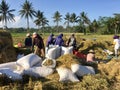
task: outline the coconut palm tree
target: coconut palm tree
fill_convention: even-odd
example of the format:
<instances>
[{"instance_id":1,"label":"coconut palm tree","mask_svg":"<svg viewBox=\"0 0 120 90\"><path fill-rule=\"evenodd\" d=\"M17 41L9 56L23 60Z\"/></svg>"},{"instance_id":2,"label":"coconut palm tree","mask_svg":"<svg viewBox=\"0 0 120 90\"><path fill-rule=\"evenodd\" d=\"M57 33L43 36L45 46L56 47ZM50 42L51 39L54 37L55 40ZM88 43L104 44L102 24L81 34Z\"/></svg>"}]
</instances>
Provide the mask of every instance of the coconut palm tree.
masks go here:
<instances>
[{"instance_id":1,"label":"coconut palm tree","mask_svg":"<svg viewBox=\"0 0 120 90\"><path fill-rule=\"evenodd\" d=\"M6 27L7 27L7 21L15 21L14 18L14 14L11 13L14 11L16 10L14 9L8 10L10 9L10 5L9 7L8 2L7 4L5 0L2 0L1 4L0 5L0 18L3 24L3 28Z\"/></svg>"},{"instance_id":2,"label":"coconut palm tree","mask_svg":"<svg viewBox=\"0 0 120 90\"><path fill-rule=\"evenodd\" d=\"M32 19L34 15L35 17L35 11L32 5L32 3L26 0L21 6L23 8L19 11L19 15L20 13L21 17L25 17L27 20L27 30L29 30L29 18L31 18Z\"/></svg>"},{"instance_id":3,"label":"coconut palm tree","mask_svg":"<svg viewBox=\"0 0 120 90\"><path fill-rule=\"evenodd\" d=\"M83 22L83 26L86 27L84 26L90 25L91 22L90 22L89 18L88 18L86 13L84 12L80 13L80 16L79 17L81 22ZM84 35L86 35L86 29L84 29Z\"/></svg>"},{"instance_id":4,"label":"coconut palm tree","mask_svg":"<svg viewBox=\"0 0 120 90\"><path fill-rule=\"evenodd\" d=\"M78 15L77 17L75 13L72 13L70 17L70 22L73 23L73 27L74 25L74 24L78 22Z\"/></svg>"},{"instance_id":5,"label":"coconut palm tree","mask_svg":"<svg viewBox=\"0 0 120 90\"><path fill-rule=\"evenodd\" d=\"M98 24L95 18L92 23L92 27L94 31L94 34L96 32L99 25Z\"/></svg>"},{"instance_id":6,"label":"coconut palm tree","mask_svg":"<svg viewBox=\"0 0 120 90\"><path fill-rule=\"evenodd\" d=\"M61 19L62 16L57 10L54 14L53 18L55 23L56 23L57 28L57 32L59 32L58 29L59 22L61 22L62 18Z\"/></svg>"},{"instance_id":7,"label":"coconut palm tree","mask_svg":"<svg viewBox=\"0 0 120 90\"><path fill-rule=\"evenodd\" d=\"M46 24L47 26L49 21L45 18L47 17L44 17L43 11L42 13L40 10L38 10L35 15L36 19L34 22L38 27L38 31L40 29L40 25L43 29Z\"/></svg>"},{"instance_id":8,"label":"coconut palm tree","mask_svg":"<svg viewBox=\"0 0 120 90\"><path fill-rule=\"evenodd\" d=\"M65 25L66 23L68 28L69 27L70 21L70 14L68 13L66 14L64 20L65 18Z\"/></svg>"}]
</instances>

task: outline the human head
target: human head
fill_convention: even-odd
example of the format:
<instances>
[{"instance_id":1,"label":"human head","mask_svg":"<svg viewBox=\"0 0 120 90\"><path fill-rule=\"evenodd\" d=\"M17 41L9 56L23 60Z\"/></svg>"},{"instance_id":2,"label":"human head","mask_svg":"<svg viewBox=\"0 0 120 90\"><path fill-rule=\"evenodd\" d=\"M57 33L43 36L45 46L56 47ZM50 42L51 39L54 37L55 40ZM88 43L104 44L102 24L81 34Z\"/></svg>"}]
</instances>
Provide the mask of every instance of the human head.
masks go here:
<instances>
[{"instance_id":1,"label":"human head","mask_svg":"<svg viewBox=\"0 0 120 90\"><path fill-rule=\"evenodd\" d=\"M114 35L113 39L118 39L119 37L120 36Z\"/></svg>"},{"instance_id":2,"label":"human head","mask_svg":"<svg viewBox=\"0 0 120 90\"><path fill-rule=\"evenodd\" d=\"M34 38L38 35L37 34L35 31L33 34L33 38Z\"/></svg>"},{"instance_id":3,"label":"human head","mask_svg":"<svg viewBox=\"0 0 120 90\"><path fill-rule=\"evenodd\" d=\"M28 33L27 32L26 37L30 37L31 35L32 34Z\"/></svg>"},{"instance_id":4,"label":"human head","mask_svg":"<svg viewBox=\"0 0 120 90\"><path fill-rule=\"evenodd\" d=\"M49 35L53 37L55 35L53 33Z\"/></svg>"},{"instance_id":5,"label":"human head","mask_svg":"<svg viewBox=\"0 0 120 90\"><path fill-rule=\"evenodd\" d=\"M70 35L73 37L74 37L74 34Z\"/></svg>"}]
</instances>

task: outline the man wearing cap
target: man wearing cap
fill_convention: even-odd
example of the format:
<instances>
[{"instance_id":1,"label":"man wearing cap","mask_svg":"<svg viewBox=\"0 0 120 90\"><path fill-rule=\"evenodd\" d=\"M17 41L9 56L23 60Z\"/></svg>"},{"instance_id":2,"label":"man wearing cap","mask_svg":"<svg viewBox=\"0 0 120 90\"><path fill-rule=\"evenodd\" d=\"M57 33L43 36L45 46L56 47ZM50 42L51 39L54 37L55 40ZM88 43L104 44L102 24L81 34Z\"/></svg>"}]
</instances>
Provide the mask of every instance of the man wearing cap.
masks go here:
<instances>
[{"instance_id":1,"label":"man wearing cap","mask_svg":"<svg viewBox=\"0 0 120 90\"><path fill-rule=\"evenodd\" d=\"M28 48L32 49L31 48L32 44L32 39L30 33L27 33L26 36L25 40L24 44L25 42L25 47Z\"/></svg>"},{"instance_id":2,"label":"man wearing cap","mask_svg":"<svg viewBox=\"0 0 120 90\"><path fill-rule=\"evenodd\" d=\"M45 49L43 40L41 36L35 32L34 31L33 36L32 48L32 52L34 50L35 55L36 54L43 58L45 57ZM34 48L34 46L36 46L35 51Z\"/></svg>"}]
</instances>

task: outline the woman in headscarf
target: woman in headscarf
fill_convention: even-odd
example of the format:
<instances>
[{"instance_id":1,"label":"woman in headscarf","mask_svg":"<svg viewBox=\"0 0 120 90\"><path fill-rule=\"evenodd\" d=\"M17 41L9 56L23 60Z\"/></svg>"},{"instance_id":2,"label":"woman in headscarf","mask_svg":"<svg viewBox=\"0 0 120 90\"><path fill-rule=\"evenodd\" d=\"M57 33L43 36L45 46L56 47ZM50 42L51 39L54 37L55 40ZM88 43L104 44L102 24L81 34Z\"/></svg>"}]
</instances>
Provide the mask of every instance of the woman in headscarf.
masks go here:
<instances>
[{"instance_id":1,"label":"woman in headscarf","mask_svg":"<svg viewBox=\"0 0 120 90\"><path fill-rule=\"evenodd\" d=\"M54 45L55 41L54 37L53 39L54 35L55 34L51 34L48 38L46 45L48 48L50 44L51 45Z\"/></svg>"},{"instance_id":2,"label":"woman in headscarf","mask_svg":"<svg viewBox=\"0 0 120 90\"><path fill-rule=\"evenodd\" d=\"M61 34L56 38L55 43L55 45L63 46L64 45L64 41L62 37L63 37L63 34Z\"/></svg>"}]
</instances>

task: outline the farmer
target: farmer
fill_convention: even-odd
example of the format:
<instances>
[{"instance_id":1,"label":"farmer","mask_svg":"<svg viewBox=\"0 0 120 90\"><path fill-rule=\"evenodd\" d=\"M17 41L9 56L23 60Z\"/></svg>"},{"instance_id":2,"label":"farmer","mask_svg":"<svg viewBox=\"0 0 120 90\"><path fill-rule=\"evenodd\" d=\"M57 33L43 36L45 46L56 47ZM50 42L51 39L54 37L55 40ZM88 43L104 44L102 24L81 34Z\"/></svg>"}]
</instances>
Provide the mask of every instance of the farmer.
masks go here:
<instances>
[{"instance_id":1,"label":"farmer","mask_svg":"<svg viewBox=\"0 0 120 90\"><path fill-rule=\"evenodd\" d=\"M74 34L73 33L69 39L68 38L67 46L73 46L73 48L76 48L76 39Z\"/></svg>"},{"instance_id":2,"label":"farmer","mask_svg":"<svg viewBox=\"0 0 120 90\"><path fill-rule=\"evenodd\" d=\"M87 53L86 61L89 62L95 62L95 52L93 50L89 50L88 55Z\"/></svg>"},{"instance_id":3,"label":"farmer","mask_svg":"<svg viewBox=\"0 0 120 90\"><path fill-rule=\"evenodd\" d=\"M26 36L24 43L26 48L27 48L31 49L32 43L32 39L30 33L27 33Z\"/></svg>"},{"instance_id":4,"label":"farmer","mask_svg":"<svg viewBox=\"0 0 120 90\"><path fill-rule=\"evenodd\" d=\"M34 31L33 36L32 49L33 52L33 49L35 54L36 54L43 58L45 58L45 49L43 40L41 36L35 32ZM34 50L34 46L35 46L35 50Z\"/></svg>"},{"instance_id":5,"label":"farmer","mask_svg":"<svg viewBox=\"0 0 120 90\"><path fill-rule=\"evenodd\" d=\"M49 47L49 45L54 45L55 43L55 41L54 34L50 34L50 35L47 40L46 46Z\"/></svg>"},{"instance_id":6,"label":"farmer","mask_svg":"<svg viewBox=\"0 0 120 90\"><path fill-rule=\"evenodd\" d=\"M64 41L62 37L63 37L63 34L62 34L58 35L58 36L55 40L55 45L63 46L64 45Z\"/></svg>"},{"instance_id":7,"label":"farmer","mask_svg":"<svg viewBox=\"0 0 120 90\"><path fill-rule=\"evenodd\" d=\"M118 51L120 47L120 41L119 36L116 35L112 38L114 39L113 42L115 54L116 59L118 56Z\"/></svg>"}]
</instances>

